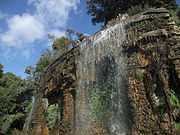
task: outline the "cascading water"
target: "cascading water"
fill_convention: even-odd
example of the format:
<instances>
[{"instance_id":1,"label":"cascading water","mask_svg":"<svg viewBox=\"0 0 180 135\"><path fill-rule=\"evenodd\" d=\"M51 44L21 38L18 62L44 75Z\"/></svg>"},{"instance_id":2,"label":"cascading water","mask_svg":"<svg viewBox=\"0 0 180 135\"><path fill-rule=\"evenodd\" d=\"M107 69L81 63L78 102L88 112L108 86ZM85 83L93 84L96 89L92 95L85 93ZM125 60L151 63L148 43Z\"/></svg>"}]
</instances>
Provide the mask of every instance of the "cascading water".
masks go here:
<instances>
[{"instance_id":1,"label":"cascading water","mask_svg":"<svg viewBox=\"0 0 180 135\"><path fill-rule=\"evenodd\" d=\"M31 109L25 122L23 129L25 133L28 133L30 130L32 119L32 114L34 109L35 103L35 97L33 96L32 98Z\"/></svg>"},{"instance_id":2,"label":"cascading water","mask_svg":"<svg viewBox=\"0 0 180 135\"><path fill-rule=\"evenodd\" d=\"M106 29L80 44L80 54L78 57L76 62L77 66L77 76L78 80L77 84L76 103L76 111L75 134L78 135L126 135L130 133L131 121L131 115L130 110L127 93L126 76L125 58L122 53L122 45L126 40L126 36L123 23L121 23L107 29Z\"/></svg>"}]
</instances>

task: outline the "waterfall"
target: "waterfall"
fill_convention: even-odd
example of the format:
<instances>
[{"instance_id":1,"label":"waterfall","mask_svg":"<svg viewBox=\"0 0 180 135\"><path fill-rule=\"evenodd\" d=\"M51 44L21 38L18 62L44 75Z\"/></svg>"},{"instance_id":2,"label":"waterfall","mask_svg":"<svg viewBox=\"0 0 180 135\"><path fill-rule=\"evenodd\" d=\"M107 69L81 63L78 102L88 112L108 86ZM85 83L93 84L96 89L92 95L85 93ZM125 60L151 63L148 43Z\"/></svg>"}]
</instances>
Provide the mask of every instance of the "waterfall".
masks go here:
<instances>
[{"instance_id":1,"label":"waterfall","mask_svg":"<svg viewBox=\"0 0 180 135\"><path fill-rule=\"evenodd\" d=\"M88 39L84 41L80 44L80 54L77 59L76 63L77 67L77 80L76 103L76 111L75 134L78 135L115 135L125 135L129 134L129 130L131 126L131 116L127 93L126 69L125 58L122 52L122 46L126 39L126 34L123 23L119 23L96 34Z\"/></svg>"},{"instance_id":2,"label":"waterfall","mask_svg":"<svg viewBox=\"0 0 180 135\"><path fill-rule=\"evenodd\" d=\"M33 95L32 99L31 108L27 118L26 119L23 129L24 132L27 133L30 131L32 119L32 114L34 109L35 103L35 98Z\"/></svg>"}]
</instances>

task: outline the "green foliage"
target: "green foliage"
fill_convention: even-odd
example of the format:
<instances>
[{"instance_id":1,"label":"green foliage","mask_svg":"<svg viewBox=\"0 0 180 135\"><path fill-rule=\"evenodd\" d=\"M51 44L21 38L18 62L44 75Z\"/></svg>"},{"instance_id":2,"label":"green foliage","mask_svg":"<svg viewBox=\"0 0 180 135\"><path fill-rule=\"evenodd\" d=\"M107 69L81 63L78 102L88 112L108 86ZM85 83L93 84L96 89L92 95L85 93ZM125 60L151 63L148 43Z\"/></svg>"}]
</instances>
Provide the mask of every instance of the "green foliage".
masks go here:
<instances>
[{"instance_id":1,"label":"green foliage","mask_svg":"<svg viewBox=\"0 0 180 135\"><path fill-rule=\"evenodd\" d=\"M180 130L180 123L175 123L175 128L179 130Z\"/></svg>"},{"instance_id":2,"label":"green foliage","mask_svg":"<svg viewBox=\"0 0 180 135\"><path fill-rule=\"evenodd\" d=\"M13 130L15 129L22 130L25 120L30 111L31 107L31 98L33 94L33 93L37 88L39 86L38 82L40 74L44 71L47 66L55 59L53 55L53 51L46 51L40 58L37 63L35 68L31 67L28 67L25 72L29 75L26 80L23 80L15 75L11 73L3 73L3 67L4 66L0 65L0 111L1 109L0 116L0 133L1 131L5 134L10 134L15 131ZM56 106L50 106L47 113L48 124L51 129L54 122L55 124L55 119L57 115L57 111L55 107ZM57 45L64 46L68 43L67 42L66 38L58 38L55 42Z\"/></svg>"},{"instance_id":3,"label":"green foliage","mask_svg":"<svg viewBox=\"0 0 180 135\"><path fill-rule=\"evenodd\" d=\"M39 73L43 72L46 67L52 62L51 56L51 52L49 51L48 51L44 53L40 58L36 65L36 67L35 72Z\"/></svg>"},{"instance_id":4,"label":"green foliage","mask_svg":"<svg viewBox=\"0 0 180 135\"><path fill-rule=\"evenodd\" d=\"M23 86L24 81L20 79L20 78L11 73L6 73L4 74L3 75L3 76L0 80L0 95L1 97L4 96L6 97L10 95L13 96L11 95L16 95L19 89L16 89L20 87L18 86Z\"/></svg>"},{"instance_id":5,"label":"green foliage","mask_svg":"<svg viewBox=\"0 0 180 135\"><path fill-rule=\"evenodd\" d=\"M108 109L110 105L111 101L110 103L111 89L107 87L109 86L98 86L92 89L91 90L89 99L91 112L91 116L96 120L102 120L107 117L108 117L109 113L108 114Z\"/></svg>"},{"instance_id":6,"label":"green foliage","mask_svg":"<svg viewBox=\"0 0 180 135\"><path fill-rule=\"evenodd\" d=\"M179 20L180 20L180 7L178 7L177 12L176 14Z\"/></svg>"},{"instance_id":7,"label":"green foliage","mask_svg":"<svg viewBox=\"0 0 180 135\"><path fill-rule=\"evenodd\" d=\"M69 39L63 36L64 37L62 37L55 39L55 40L53 44L53 49L56 51L61 51L61 53L63 53L67 51L69 43L70 43Z\"/></svg>"},{"instance_id":8,"label":"green foliage","mask_svg":"<svg viewBox=\"0 0 180 135\"><path fill-rule=\"evenodd\" d=\"M7 114L4 118L3 116L2 123L3 121L2 127L2 131L5 133L9 131L10 133L11 129L11 126L13 122L22 118L24 118L24 114L22 113L18 113L14 114L8 114L10 115Z\"/></svg>"},{"instance_id":9,"label":"green foliage","mask_svg":"<svg viewBox=\"0 0 180 135\"><path fill-rule=\"evenodd\" d=\"M142 70L137 70L135 76L137 80L142 81L143 81L144 77L144 74Z\"/></svg>"},{"instance_id":10,"label":"green foliage","mask_svg":"<svg viewBox=\"0 0 180 135\"><path fill-rule=\"evenodd\" d=\"M178 26L180 26L180 7L178 7L177 11L176 9L176 14L175 21Z\"/></svg>"},{"instance_id":11,"label":"green foliage","mask_svg":"<svg viewBox=\"0 0 180 135\"><path fill-rule=\"evenodd\" d=\"M0 79L3 75L3 66L4 65L0 64Z\"/></svg>"},{"instance_id":12,"label":"green foliage","mask_svg":"<svg viewBox=\"0 0 180 135\"><path fill-rule=\"evenodd\" d=\"M63 37L58 38L54 41L54 45L58 45L56 46L58 48L57 46L65 45L66 40L68 40L66 37L63 36ZM54 46L55 47L55 46Z\"/></svg>"},{"instance_id":13,"label":"green foliage","mask_svg":"<svg viewBox=\"0 0 180 135\"><path fill-rule=\"evenodd\" d=\"M178 99L178 98L173 91L171 93L170 102L173 107L180 108L180 99Z\"/></svg>"},{"instance_id":14,"label":"green foliage","mask_svg":"<svg viewBox=\"0 0 180 135\"><path fill-rule=\"evenodd\" d=\"M135 1L129 0L87 0L87 4L88 12L92 17L92 20L93 24L100 23L108 24L107 23L108 21L116 17L119 13L123 14L126 13L131 10L131 14L133 13L132 11L135 11L136 14L147 6L150 7L156 7L156 8L160 7L164 7L170 9L174 9L177 7L176 2L175 0L133 0ZM137 7L139 8L136 8Z\"/></svg>"},{"instance_id":15,"label":"green foliage","mask_svg":"<svg viewBox=\"0 0 180 135\"><path fill-rule=\"evenodd\" d=\"M130 7L127 11L128 15L132 16L133 15L137 14L144 11L148 9L150 7L147 5L137 5Z\"/></svg>"},{"instance_id":16,"label":"green foliage","mask_svg":"<svg viewBox=\"0 0 180 135\"><path fill-rule=\"evenodd\" d=\"M43 54L40 58L37 63L34 71L29 71L33 69L26 68L28 69L26 71L29 75L29 72L33 72L32 75L33 73L33 77L35 77L44 71L47 66L55 59L61 55L65 52L66 52L68 48L68 44L70 43L68 39L64 37L62 37L55 39L55 40L53 44L53 49L52 51L48 50L45 52Z\"/></svg>"},{"instance_id":17,"label":"green foliage","mask_svg":"<svg viewBox=\"0 0 180 135\"><path fill-rule=\"evenodd\" d=\"M46 112L45 116L47 120L49 129L51 129L55 126L58 115L58 106L56 105L50 105L48 108L47 112Z\"/></svg>"},{"instance_id":18,"label":"green foliage","mask_svg":"<svg viewBox=\"0 0 180 135\"><path fill-rule=\"evenodd\" d=\"M175 10L170 10L170 14L173 20L174 22L175 20L175 22L179 27L180 25L180 7L179 7Z\"/></svg>"},{"instance_id":19,"label":"green foliage","mask_svg":"<svg viewBox=\"0 0 180 135\"><path fill-rule=\"evenodd\" d=\"M30 94L26 88L26 84L25 81L15 75L11 73L5 73L0 79L0 111L1 109L0 116L0 131L1 131L6 134L10 134L13 129L17 128L21 129L26 116L26 112L25 109L29 102L28 102Z\"/></svg>"}]
</instances>

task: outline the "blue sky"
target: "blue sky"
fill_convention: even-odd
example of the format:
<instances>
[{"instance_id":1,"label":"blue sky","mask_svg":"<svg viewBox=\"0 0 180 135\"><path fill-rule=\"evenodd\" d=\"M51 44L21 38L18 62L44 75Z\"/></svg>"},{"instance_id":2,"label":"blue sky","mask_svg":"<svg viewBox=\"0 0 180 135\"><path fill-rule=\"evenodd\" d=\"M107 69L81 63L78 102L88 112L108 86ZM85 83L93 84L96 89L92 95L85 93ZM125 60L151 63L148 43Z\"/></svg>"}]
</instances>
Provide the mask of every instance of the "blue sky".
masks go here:
<instances>
[{"instance_id":1,"label":"blue sky","mask_svg":"<svg viewBox=\"0 0 180 135\"><path fill-rule=\"evenodd\" d=\"M50 48L51 42L48 40L47 35L50 34L58 36L62 36L66 28L71 28L84 33L92 34L100 29L100 25L96 26L92 25L90 16L86 14L86 9L85 0L12 0L1 0L0 3L0 63L4 65L5 72L12 72L18 75L18 76L25 77L26 75L24 71L26 67L31 65L35 65L40 56L46 49ZM180 2L180 0L177 0L178 5Z\"/></svg>"},{"instance_id":2,"label":"blue sky","mask_svg":"<svg viewBox=\"0 0 180 135\"><path fill-rule=\"evenodd\" d=\"M53 35L61 36L66 28L71 28L84 33L91 34L97 31L101 26L93 26L91 23L91 18L86 13L86 6L84 0L23 0L6 0L1 0L0 3L0 61L4 66L5 71L12 72L18 75L18 76L25 77L26 74L24 72L25 68L30 65L35 65L38 59L43 52L51 46L51 42L47 40L47 34L51 33ZM47 4L45 3L50 2Z\"/></svg>"}]
</instances>

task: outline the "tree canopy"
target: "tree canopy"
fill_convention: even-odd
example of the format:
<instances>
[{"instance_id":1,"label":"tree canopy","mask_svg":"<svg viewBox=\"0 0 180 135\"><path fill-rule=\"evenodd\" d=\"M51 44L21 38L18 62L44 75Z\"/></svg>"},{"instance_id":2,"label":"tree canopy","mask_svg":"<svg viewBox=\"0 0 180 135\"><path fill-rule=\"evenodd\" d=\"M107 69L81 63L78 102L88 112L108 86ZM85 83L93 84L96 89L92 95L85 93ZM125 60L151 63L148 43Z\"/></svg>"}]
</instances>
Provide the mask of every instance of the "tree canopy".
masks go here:
<instances>
[{"instance_id":1,"label":"tree canopy","mask_svg":"<svg viewBox=\"0 0 180 135\"><path fill-rule=\"evenodd\" d=\"M120 13L127 13L128 11L129 10L134 7L138 7L141 9L142 9L146 6L151 7L157 7L155 8L164 7L170 9L176 8L176 0L87 0L87 4L88 12L92 17L92 20L93 24L100 23L108 24L106 23L113 18L114 18Z\"/></svg>"},{"instance_id":2,"label":"tree canopy","mask_svg":"<svg viewBox=\"0 0 180 135\"><path fill-rule=\"evenodd\" d=\"M11 133L13 129L21 129L23 128L23 124L25 120L27 113L27 106L29 105L29 101L31 100L32 93L31 95L31 89L27 89L25 80L23 80L12 73L5 73L1 72L2 75L0 79L0 122L0 133L7 134L7 135Z\"/></svg>"}]
</instances>

